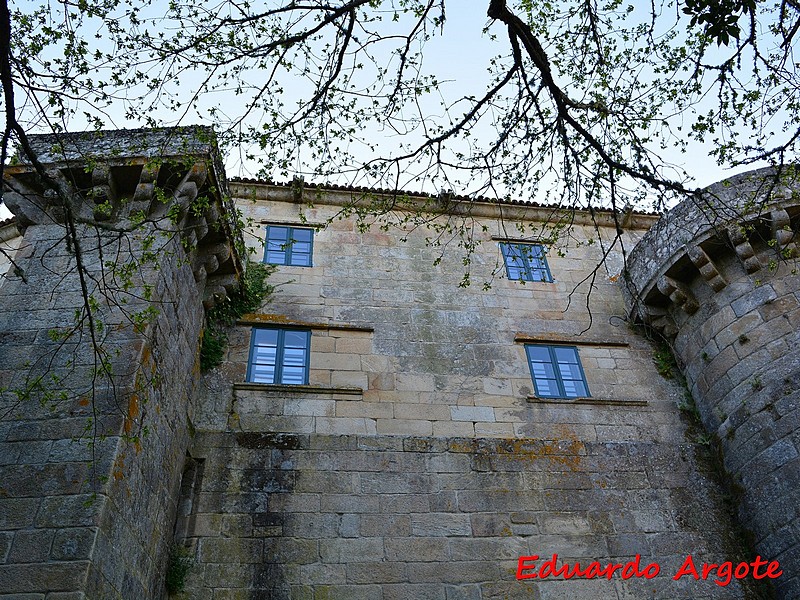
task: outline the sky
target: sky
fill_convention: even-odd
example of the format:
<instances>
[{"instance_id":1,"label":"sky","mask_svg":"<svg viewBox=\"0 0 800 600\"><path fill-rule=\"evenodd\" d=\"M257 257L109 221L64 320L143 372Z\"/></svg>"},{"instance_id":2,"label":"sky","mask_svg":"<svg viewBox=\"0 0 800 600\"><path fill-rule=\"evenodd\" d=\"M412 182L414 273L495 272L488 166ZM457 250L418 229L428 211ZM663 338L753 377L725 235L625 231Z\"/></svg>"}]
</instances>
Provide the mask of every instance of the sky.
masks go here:
<instances>
[{"instance_id":1,"label":"sky","mask_svg":"<svg viewBox=\"0 0 800 600\"><path fill-rule=\"evenodd\" d=\"M489 82L487 67L492 56L507 51L508 45L503 26L497 22L491 25L487 35L481 32L490 22L483 7L485 3L465 0L454 0L447 3L445 33L444 37L436 36L426 45L424 57L425 71L439 74L442 97L457 97L463 94L465 89L479 90L484 87L480 82ZM683 168L693 178L695 186L703 187L736 173L721 169L708 154L711 147L693 143L688 153L667 153L665 157L668 161ZM236 153L229 153L226 166L230 176L254 176L258 166L242 160ZM108 121L119 127L139 127L141 122L126 121L121 107L111 107ZM70 123L70 130L80 130L86 127L79 117ZM237 100L232 96L219 102L226 109ZM180 82L181 87L191 89L193 84L191 78ZM202 118L189 116L183 123L196 123ZM158 116L168 122L173 118L172 114L166 113ZM301 172L307 168L300 161L296 165L296 169ZM651 3L637 0L634 4L649 7ZM8 215L4 207L0 207L0 219ZM291 98L293 90L286 89L287 100ZM490 39L491 34L496 34L497 40ZM487 136L493 133L489 130L484 130ZM432 112L438 109L431 103ZM387 137L387 143L392 143L392 139Z\"/></svg>"}]
</instances>

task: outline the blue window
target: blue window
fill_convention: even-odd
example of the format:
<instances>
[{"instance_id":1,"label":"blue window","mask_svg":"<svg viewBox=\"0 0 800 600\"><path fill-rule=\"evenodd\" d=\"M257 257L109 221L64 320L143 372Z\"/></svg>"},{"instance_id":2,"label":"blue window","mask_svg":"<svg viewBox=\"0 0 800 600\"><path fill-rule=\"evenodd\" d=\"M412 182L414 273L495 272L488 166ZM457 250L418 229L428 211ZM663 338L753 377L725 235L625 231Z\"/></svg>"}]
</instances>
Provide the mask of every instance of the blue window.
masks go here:
<instances>
[{"instance_id":1,"label":"blue window","mask_svg":"<svg viewBox=\"0 0 800 600\"><path fill-rule=\"evenodd\" d=\"M310 331L304 330L269 328L253 328L251 339L251 346L247 377L247 381L256 383L302 385L308 384L310 344Z\"/></svg>"},{"instance_id":2,"label":"blue window","mask_svg":"<svg viewBox=\"0 0 800 600\"><path fill-rule=\"evenodd\" d=\"M577 398L590 396L585 377L580 361L577 348L568 346L526 345L526 351L534 385L537 397L550 398Z\"/></svg>"},{"instance_id":3,"label":"blue window","mask_svg":"<svg viewBox=\"0 0 800 600\"><path fill-rule=\"evenodd\" d=\"M536 282L552 282L553 280L546 260L544 247L539 244L507 243L500 243L501 250L504 258L508 279Z\"/></svg>"},{"instance_id":4,"label":"blue window","mask_svg":"<svg viewBox=\"0 0 800 600\"><path fill-rule=\"evenodd\" d=\"M297 266L312 266L313 230L308 228L268 225L267 229L264 262L270 264Z\"/></svg>"}]
</instances>

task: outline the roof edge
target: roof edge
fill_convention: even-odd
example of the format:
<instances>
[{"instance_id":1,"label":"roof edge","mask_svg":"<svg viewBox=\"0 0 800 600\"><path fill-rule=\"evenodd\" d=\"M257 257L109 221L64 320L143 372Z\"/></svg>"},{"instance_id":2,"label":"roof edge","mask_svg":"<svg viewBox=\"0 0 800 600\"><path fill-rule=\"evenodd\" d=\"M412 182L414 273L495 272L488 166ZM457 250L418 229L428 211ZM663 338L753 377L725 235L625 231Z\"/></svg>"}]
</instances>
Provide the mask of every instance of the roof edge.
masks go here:
<instances>
[{"instance_id":1,"label":"roof edge","mask_svg":"<svg viewBox=\"0 0 800 600\"><path fill-rule=\"evenodd\" d=\"M385 207L386 201L403 197L409 204L398 209L418 208L425 211L476 216L487 216L557 222L569 219L570 223L583 225L597 223L608 226L616 226L618 222L624 229L648 230L662 215L655 213L648 213L630 210L617 212L603 208L590 209L565 207L518 200L453 195L445 193L437 196L428 193L330 184L309 184L299 179L285 183L237 177L229 179L232 195L239 197L250 197L255 200L271 200L287 202L312 204L317 202L342 206L362 207L376 202Z\"/></svg>"}]
</instances>

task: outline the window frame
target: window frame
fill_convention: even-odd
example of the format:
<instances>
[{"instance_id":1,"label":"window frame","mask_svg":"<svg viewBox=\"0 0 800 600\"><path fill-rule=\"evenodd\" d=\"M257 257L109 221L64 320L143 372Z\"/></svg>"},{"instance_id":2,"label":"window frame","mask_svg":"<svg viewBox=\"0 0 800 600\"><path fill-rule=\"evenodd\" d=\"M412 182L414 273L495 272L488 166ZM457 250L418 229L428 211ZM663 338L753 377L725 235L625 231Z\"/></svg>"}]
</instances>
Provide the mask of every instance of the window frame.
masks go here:
<instances>
[{"instance_id":1,"label":"window frame","mask_svg":"<svg viewBox=\"0 0 800 600\"><path fill-rule=\"evenodd\" d=\"M284 266L307 267L313 267L313 262L314 238L315 229L311 227L306 227L275 223L266 225L263 263ZM310 238L307 264L292 264L292 247L297 240L293 237L294 232L299 230L311 232ZM270 244L270 229L287 229L287 240L286 244L281 244L284 257L283 262L274 262L269 260Z\"/></svg>"},{"instance_id":2,"label":"window frame","mask_svg":"<svg viewBox=\"0 0 800 600\"><path fill-rule=\"evenodd\" d=\"M246 382L268 385L308 385L310 370L311 336L311 329L284 327L272 327L254 326L251 330L250 347L247 366ZM254 381L253 367L258 365L254 362L256 347L256 331L277 331L273 382ZM305 333L305 344L302 348L305 352L302 368L303 377L302 383L282 382L285 357L285 338L287 332L296 332ZM261 365L270 363L257 363Z\"/></svg>"},{"instance_id":3,"label":"window frame","mask_svg":"<svg viewBox=\"0 0 800 600\"><path fill-rule=\"evenodd\" d=\"M546 258L546 245L539 243L534 243L507 241L499 242L508 280L513 281L538 282L552 283L554 280ZM521 277L512 277L509 262L512 259L519 259L522 263L522 265L512 267L518 269ZM526 247L538 248L538 255L534 256L529 252L522 250ZM512 254L512 248L517 248L517 254ZM538 261L539 265L532 264L533 260ZM540 274L540 278L536 278L536 273Z\"/></svg>"},{"instance_id":4,"label":"window frame","mask_svg":"<svg viewBox=\"0 0 800 600\"><path fill-rule=\"evenodd\" d=\"M582 364L577 346L558 344L525 344L526 356L532 380L537 397L551 399L567 399L571 400L579 398L591 398L591 394ZM540 386L535 375L533 366L534 362L531 356L531 348L540 348L547 349L550 360L549 364L555 377L553 378L541 378L542 380L551 381L555 381L558 390L556 394L550 394L540 391ZM566 363L569 364L576 364L581 379L565 379L564 374L560 369L558 360L555 350L558 349L573 350L576 363ZM586 394L568 395L564 381L581 381Z\"/></svg>"}]
</instances>

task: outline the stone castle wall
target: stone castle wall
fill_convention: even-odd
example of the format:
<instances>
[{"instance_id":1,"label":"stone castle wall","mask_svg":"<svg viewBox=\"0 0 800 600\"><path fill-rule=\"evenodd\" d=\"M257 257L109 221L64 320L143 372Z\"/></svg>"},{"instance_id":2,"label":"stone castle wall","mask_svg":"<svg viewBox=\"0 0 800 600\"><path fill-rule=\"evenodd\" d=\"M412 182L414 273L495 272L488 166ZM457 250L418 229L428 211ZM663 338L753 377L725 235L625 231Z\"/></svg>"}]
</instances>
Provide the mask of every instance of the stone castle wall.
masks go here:
<instances>
[{"instance_id":1,"label":"stone castle wall","mask_svg":"<svg viewBox=\"0 0 800 600\"><path fill-rule=\"evenodd\" d=\"M227 362L207 377L205 411L191 453L203 475L187 503L185 538L199 561L189 580L187 598L427 598L439 600L494 598L717 598L746 597L738 581L722 587L710 581L671 580L689 552L699 563L736 559L722 492L707 469L703 448L690 442L677 406L684 390L656 373L652 345L624 324L625 309L613 269L590 277L604 250L591 223L574 225L570 250L562 258L555 248L547 255L554 283L507 281L497 239L537 238L538 213L509 208L502 220L491 206L474 210L470 229L482 243L471 258L472 286L461 288L464 265L455 247L445 252L430 241L436 235L423 226L404 233L359 228L355 216L336 217L346 197L313 196L310 208L286 187L234 185L241 207L256 221L251 241L263 239L265 224L331 223L314 236L314 267L280 267L270 278L279 291L259 315L247 315L232 334ZM309 386L272 386L244 383L251 326L305 325L312 330ZM523 343L535 340L578 344L592 399L548 403L535 398ZM566 562L627 562L639 554L643 563L658 562L662 573L652 580L516 581L519 556L554 554ZM646 227L647 221L624 236L629 248ZM608 221L599 228L606 244L613 229ZM592 281L591 318L585 300Z\"/></svg>"},{"instance_id":2,"label":"stone castle wall","mask_svg":"<svg viewBox=\"0 0 800 600\"><path fill-rule=\"evenodd\" d=\"M704 241L684 257L681 236L668 238L660 248L639 240L657 219L643 215L570 214L570 228L547 255L553 283L508 281L498 243L505 241L551 242L541 223L559 215L550 208L441 199L381 197L390 228L362 222L350 208L361 192L240 182L232 187L239 207L255 221L246 239L260 260L266 224L316 227L312 267L279 267L269 280L277 289L270 302L232 328L224 364L202 376L196 365L203 310L235 286L240 268L223 218L228 207L213 194L223 187L213 152L196 161L201 142L159 131L135 133L137 152L87 172L71 162L92 147L126 147L126 138L82 139L61 154L85 220L106 223L82 232L96 281L105 264L92 248L123 257L113 224L130 225L131 210L142 206L162 231L178 216L180 231L154 268L143 269L136 290L151 290L159 310L144 330L123 325L112 303L104 314L118 387L93 403L80 395L39 405L4 395L9 417L0 423L0 598L163 598L168 548L174 541L188 548L195 562L180 598L243 599L414 599L757 598L752 578L718 585L714 579L672 578L690 554L696 564L746 561L705 434L691 428L679 409L687 390L657 372L653 344L630 325L619 282L623 255L636 245L666 266L652 286L634 277L648 310L638 315L675 340L694 393L729 380L748 364L767 391L746 398L764 409L750 415L722 394L699 406L706 425L714 430L716 409L728 410L719 437L757 448L755 461L775 458L791 468L793 395L777 397L778 389L791 389L792 368L769 380L768 355L782 361L777 342L792 344L791 272L770 284L774 298L725 270L737 262ZM21 166L11 183L28 187L9 198L27 235L18 254L28 281L9 275L0 288L0 374L7 393L57 341L51 331L68 326L81 297L57 209ZM311 330L309 384L296 386L246 383L251 331L260 326ZM525 343L573 345L579 352L591 396L567 400L537 398L525 353ZM520 556L554 556L564 563L658 564L655 577L516 580ZM749 518L772 526L798 486L786 475L780 481L778 508ZM793 225L794 212L774 210L756 227L780 233ZM152 145L195 157L180 168L151 161ZM98 409L105 437L75 441L92 410ZM52 363L85 382L92 361ZM771 560L793 556L762 537L760 551ZM734 232L731 241L746 271L751 254ZM177 214L154 196L155 186L169 189ZM737 338L717 326L733 310ZM714 307L692 322L691 300ZM783 528L769 534L776 543L798 538ZM186 210L196 197L214 199L210 208ZM466 258L457 240L480 241ZM98 199L111 198L111 215L97 208ZM795 579L778 579L784 598ZM727 452L729 469L744 456ZM70 355L87 358L80 341ZM683 281L695 267L703 279ZM777 233L782 249L792 241ZM669 303L689 309L683 317Z\"/></svg>"}]
</instances>

